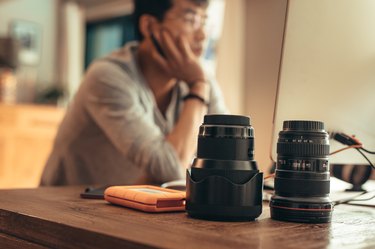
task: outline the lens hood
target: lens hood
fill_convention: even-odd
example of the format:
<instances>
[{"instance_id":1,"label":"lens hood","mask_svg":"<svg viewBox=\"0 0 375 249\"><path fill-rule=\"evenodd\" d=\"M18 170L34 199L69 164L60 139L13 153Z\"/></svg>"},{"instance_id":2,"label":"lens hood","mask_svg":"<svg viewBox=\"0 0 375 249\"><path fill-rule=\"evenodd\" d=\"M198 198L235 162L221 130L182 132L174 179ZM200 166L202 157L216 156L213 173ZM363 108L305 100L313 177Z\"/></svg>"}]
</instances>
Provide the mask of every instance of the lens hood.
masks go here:
<instances>
[{"instance_id":1,"label":"lens hood","mask_svg":"<svg viewBox=\"0 0 375 249\"><path fill-rule=\"evenodd\" d=\"M250 124L250 117L234 115L206 115L199 131L197 156L192 165L191 169L187 170L187 188L186 209L189 216L196 218L215 220L253 220L261 214L262 210L262 200L263 174L259 172L254 156L254 131Z\"/></svg>"},{"instance_id":2,"label":"lens hood","mask_svg":"<svg viewBox=\"0 0 375 249\"><path fill-rule=\"evenodd\" d=\"M187 170L187 197L186 209L190 217L212 220L234 221L253 220L257 218L262 212L262 198L263 174L256 170L249 172L252 175L249 180L241 184L237 184L233 182L226 176L222 176L215 174L208 176L199 181L194 181L191 176L191 170Z\"/></svg>"}]
</instances>

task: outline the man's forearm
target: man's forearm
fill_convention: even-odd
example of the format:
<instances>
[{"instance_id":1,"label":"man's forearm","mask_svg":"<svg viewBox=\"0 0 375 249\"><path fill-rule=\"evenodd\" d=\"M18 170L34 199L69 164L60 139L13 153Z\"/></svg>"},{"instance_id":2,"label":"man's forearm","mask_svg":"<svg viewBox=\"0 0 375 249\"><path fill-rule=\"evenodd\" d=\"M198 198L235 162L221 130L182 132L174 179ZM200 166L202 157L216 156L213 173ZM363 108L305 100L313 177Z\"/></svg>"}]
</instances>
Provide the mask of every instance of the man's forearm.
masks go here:
<instances>
[{"instance_id":1,"label":"man's forearm","mask_svg":"<svg viewBox=\"0 0 375 249\"><path fill-rule=\"evenodd\" d=\"M167 141L169 141L175 149L180 159L181 163L184 167L190 166L191 160L196 150L199 127L203 123L203 118L207 111L207 106L199 100L195 99L188 99L185 103L180 117L176 125L171 133L167 137Z\"/></svg>"},{"instance_id":2,"label":"man's forearm","mask_svg":"<svg viewBox=\"0 0 375 249\"><path fill-rule=\"evenodd\" d=\"M199 130L199 126L202 124L204 116L207 112L207 101L203 101L197 98L190 98L185 100L184 106L176 125L172 131L167 137L167 141L169 141L175 149L180 159L181 163L184 167L189 167L193 156L196 151L197 142L197 138ZM208 84L203 82L199 82L190 89L190 93L200 96L203 100L208 100L209 96L210 88Z\"/></svg>"}]
</instances>

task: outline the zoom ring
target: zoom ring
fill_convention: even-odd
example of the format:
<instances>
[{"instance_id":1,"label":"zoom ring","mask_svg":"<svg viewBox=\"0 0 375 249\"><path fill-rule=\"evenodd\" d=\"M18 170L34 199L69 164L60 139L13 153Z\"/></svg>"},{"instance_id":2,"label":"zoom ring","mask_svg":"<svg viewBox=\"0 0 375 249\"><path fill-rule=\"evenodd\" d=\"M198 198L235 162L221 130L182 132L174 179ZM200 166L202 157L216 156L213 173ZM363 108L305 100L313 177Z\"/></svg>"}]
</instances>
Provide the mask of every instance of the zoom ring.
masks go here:
<instances>
[{"instance_id":1,"label":"zoom ring","mask_svg":"<svg viewBox=\"0 0 375 249\"><path fill-rule=\"evenodd\" d=\"M277 146L277 154L286 156L284 155L302 156L306 155L313 156L327 156L329 153L329 145L325 144L304 144L300 143L296 144L284 143L278 143Z\"/></svg>"}]
</instances>

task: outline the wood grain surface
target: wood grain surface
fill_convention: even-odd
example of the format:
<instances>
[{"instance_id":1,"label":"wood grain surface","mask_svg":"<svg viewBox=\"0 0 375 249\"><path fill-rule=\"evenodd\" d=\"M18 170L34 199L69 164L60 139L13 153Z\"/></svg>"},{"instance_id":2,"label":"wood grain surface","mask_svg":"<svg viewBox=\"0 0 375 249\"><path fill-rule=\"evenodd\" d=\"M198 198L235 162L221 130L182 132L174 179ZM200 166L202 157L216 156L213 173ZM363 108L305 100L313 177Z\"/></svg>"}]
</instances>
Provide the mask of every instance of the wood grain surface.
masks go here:
<instances>
[{"instance_id":1,"label":"wood grain surface","mask_svg":"<svg viewBox=\"0 0 375 249\"><path fill-rule=\"evenodd\" d=\"M375 248L375 210L371 208L341 205L335 208L332 224L304 224L275 221L269 218L269 212L268 203L264 203L263 213L256 221L248 222L220 222L200 220L190 218L183 212L175 213L151 214L112 205L107 203L103 200L94 200L82 199L78 196L84 187L52 187L48 188L8 190L0 190L0 249L14 237L14 241L25 241L25 245L37 245L55 248L301 248L305 249L314 248Z\"/></svg>"}]
</instances>

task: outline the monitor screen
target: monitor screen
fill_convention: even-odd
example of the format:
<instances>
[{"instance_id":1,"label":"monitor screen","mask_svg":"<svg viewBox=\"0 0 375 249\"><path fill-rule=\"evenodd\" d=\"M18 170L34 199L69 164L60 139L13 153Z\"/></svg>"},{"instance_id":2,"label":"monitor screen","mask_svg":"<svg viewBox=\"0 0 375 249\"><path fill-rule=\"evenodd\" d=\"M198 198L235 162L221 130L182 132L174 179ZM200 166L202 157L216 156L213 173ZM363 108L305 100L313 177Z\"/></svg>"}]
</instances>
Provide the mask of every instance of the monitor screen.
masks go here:
<instances>
[{"instance_id":1,"label":"monitor screen","mask_svg":"<svg viewBox=\"0 0 375 249\"><path fill-rule=\"evenodd\" d=\"M324 121L327 132L343 132L357 137L368 150L375 151L375 0L360 0L356 1L346 0L317 1L305 0L290 0L289 2L283 48L277 97L275 108L272 148L272 157L275 162L278 133L282 128L283 120L313 120ZM330 156L330 163L357 164L367 164L365 160L356 150L352 149ZM330 140L331 152L346 146L337 142ZM375 163L375 155L367 155L371 161Z\"/></svg>"}]
</instances>

